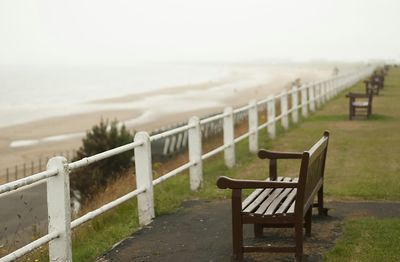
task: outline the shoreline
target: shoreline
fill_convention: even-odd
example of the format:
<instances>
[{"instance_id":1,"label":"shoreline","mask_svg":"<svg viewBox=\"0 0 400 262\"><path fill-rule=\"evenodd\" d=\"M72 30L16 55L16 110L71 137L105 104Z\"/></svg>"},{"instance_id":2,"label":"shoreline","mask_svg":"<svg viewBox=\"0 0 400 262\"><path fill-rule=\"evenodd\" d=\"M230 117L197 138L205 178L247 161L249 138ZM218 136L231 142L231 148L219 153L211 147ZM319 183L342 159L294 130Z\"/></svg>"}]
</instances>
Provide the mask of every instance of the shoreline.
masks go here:
<instances>
[{"instance_id":1,"label":"shoreline","mask_svg":"<svg viewBox=\"0 0 400 262\"><path fill-rule=\"evenodd\" d=\"M65 140L61 137L79 133L83 134L102 119L117 119L121 122L125 122L128 129L133 129L137 131L151 131L172 124L188 120L193 115L201 117L214 113L222 112L225 106L231 106L235 108L246 105L252 99L260 100L285 88L290 82L299 77L305 82L325 78L329 74L328 70L313 70L309 68L302 72L298 70L273 74L269 81L262 83L239 81L240 76L234 76L216 81L216 80L190 85L178 86L118 97L93 101L87 104L100 110L57 117L53 117L17 125L0 128L0 153L3 157L0 161L1 169L24 163L28 163L39 158L53 155L68 150L78 149L81 144L81 136L76 136ZM10 147L11 143L20 140L38 140L32 146ZM0 178L0 182L4 179Z\"/></svg>"}]
</instances>

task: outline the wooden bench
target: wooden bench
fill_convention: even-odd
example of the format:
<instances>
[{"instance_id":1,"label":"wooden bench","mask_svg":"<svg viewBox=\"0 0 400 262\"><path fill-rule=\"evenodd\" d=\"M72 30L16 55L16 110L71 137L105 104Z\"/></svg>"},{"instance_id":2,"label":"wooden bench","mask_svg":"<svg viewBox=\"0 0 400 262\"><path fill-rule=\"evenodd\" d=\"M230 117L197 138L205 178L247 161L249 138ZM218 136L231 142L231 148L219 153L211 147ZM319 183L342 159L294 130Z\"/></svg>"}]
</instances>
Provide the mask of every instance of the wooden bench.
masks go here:
<instances>
[{"instance_id":1,"label":"wooden bench","mask_svg":"<svg viewBox=\"0 0 400 262\"><path fill-rule=\"evenodd\" d=\"M380 88L378 84L371 80L364 80L365 86L365 92L366 94L379 95Z\"/></svg>"},{"instance_id":2,"label":"wooden bench","mask_svg":"<svg viewBox=\"0 0 400 262\"><path fill-rule=\"evenodd\" d=\"M284 152L275 152L264 150L260 150L258 154L259 158L264 159L269 159L269 179L263 181L257 180L246 180L232 179L223 176L218 179L217 186L222 189L232 189L232 224L233 248L232 261L243 261L243 252L293 252L297 261L301 261L303 256L303 226L307 237L311 235L311 228L312 206L318 207L319 214L323 215L327 215L327 210L324 206L323 195L323 186L325 162L327 151L329 137L329 133L325 131L323 137L308 150L302 153ZM280 228L283 227L290 227L294 228L295 236L295 245L289 246L275 246L271 245L263 246L243 246L243 224L254 224L254 232L256 237L262 236L264 227ZM300 159L301 163L298 177L294 178L277 176L277 159ZM255 189L246 199L242 202L242 189ZM314 204L314 198L318 196L318 202Z\"/></svg>"},{"instance_id":3,"label":"wooden bench","mask_svg":"<svg viewBox=\"0 0 400 262\"><path fill-rule=\"evenodd\" d=\"M372 113L372 106L373 94L371 93L364 94L360 93L349 93L345 96L349 98L349 120L352 120L357 114L361 115L365 115L367 119Z\"/></svg>"}]
</instances>

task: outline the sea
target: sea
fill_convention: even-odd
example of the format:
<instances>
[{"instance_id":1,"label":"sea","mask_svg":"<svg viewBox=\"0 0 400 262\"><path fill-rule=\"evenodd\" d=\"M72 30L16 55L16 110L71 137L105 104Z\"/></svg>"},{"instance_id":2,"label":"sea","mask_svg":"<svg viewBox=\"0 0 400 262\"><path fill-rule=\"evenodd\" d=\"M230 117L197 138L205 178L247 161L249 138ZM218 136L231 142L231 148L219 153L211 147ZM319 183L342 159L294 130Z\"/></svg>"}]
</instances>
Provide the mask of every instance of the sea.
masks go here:
<instances>
[{"instance_id":1,"label":"sea","mask_svg":"<svg viewBox=\"0 0 400 262\"><path fill-rule=\"evenodd\" d=\"M11 66L0 66L0 127L4 127L46 118L61 115L73 114L81 111L81 105L91 101L119 97L130 94L143 93L154 90L172 87L189 85L222 79L231 73L233 67L221 64L205 64L159 63L143 63L138 65L120 66Z\"/></svg>"}]
</instances>

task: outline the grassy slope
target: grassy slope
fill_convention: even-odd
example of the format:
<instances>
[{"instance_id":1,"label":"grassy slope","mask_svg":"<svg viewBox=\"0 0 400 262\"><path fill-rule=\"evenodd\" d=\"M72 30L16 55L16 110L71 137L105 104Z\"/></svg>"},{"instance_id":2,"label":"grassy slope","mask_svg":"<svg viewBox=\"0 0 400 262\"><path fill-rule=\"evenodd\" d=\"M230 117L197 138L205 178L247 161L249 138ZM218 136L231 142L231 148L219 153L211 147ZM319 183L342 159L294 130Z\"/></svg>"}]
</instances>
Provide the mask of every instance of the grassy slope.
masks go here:
<instances>
[{"instance_id":1,"label":"grassy slope","mask_svg":"<svg viewBox=\"0 0 400 262\"><path fill-rule=\"evenodd\" d=\"M400 131L400 102L400 70L392 70L386 81L386 85L382 96L374 98L373 117L368 120L347 121L348 102L343 93L307 119L292 127L286 133L278 126L278 137L273 141L266 139L265 131L260 133L260 147L278 150L297 151L305 150L322 135L323 131L327 129L331 131L331 141L329 147L325 186L327 196L336 199L347 199L400 200ZM178 208L184 199L195 198L209 199L226 198L230 196L230 191L216 189L215 182L218 176L223 175L244 178L265 178L267 174L267 162L259 160L253 155L248 152L248 145L246 141L236 145L237 165L234 169L228 169L224 166L222 154L208 160L204 164L204 188L196 193L190 193L187 172L177 176L162 183L155 188L155 194L156 216L173 212ZM137 217L136 198L75 230L73 241L73 249L74 261L91 261L118 241L132 233L138 227ZM370 243L384 238L373 238L363 241L366 233L373 237L376 233L370 225L377 224L382 225L376 229L380 232L397 232L399 220L388 220L382 223L372 219L363 221L353 221L346 226L346 233L343 239L339 241L338 248L326 256L331 260L336 261L345 253L350 254L356 250L370 250ZM290 174L297 175L298 163L291 160L280 163L278 171L285 175ZM387 246L390 251L391 247L381 243L376 247L383 247L374 254L387 253L382 251ZM351 88L352 91L363 91L363 86L359 84ZM352 233L360 231L367 232L363 234ZM350 244L359 242L356 246Z\"/></svg>"}]
</instances>

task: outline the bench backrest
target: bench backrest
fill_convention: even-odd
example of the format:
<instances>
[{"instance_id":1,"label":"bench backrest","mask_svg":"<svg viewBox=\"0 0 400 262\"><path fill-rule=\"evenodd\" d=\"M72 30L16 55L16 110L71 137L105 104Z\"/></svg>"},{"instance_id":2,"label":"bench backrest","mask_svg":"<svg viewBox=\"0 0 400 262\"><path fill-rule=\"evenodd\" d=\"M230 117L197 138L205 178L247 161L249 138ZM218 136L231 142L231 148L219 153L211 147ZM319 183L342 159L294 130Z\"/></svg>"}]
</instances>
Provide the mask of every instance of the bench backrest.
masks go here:
<instances>
[{"instance_id":1,"label":"bench backrest","mask_svg":"<svg viewBox=\"0 0 400 262\"><path fill-rule=\"evenodd\" d=\"M324 136L307 151L303 152L301 165L299 177L299 183L297 195L296 200L295 212L298 214L304 214L313 203L314 198L323 184L324 170L329 138L329 132L325 131Z\"/></svg>"}]
</instances>

